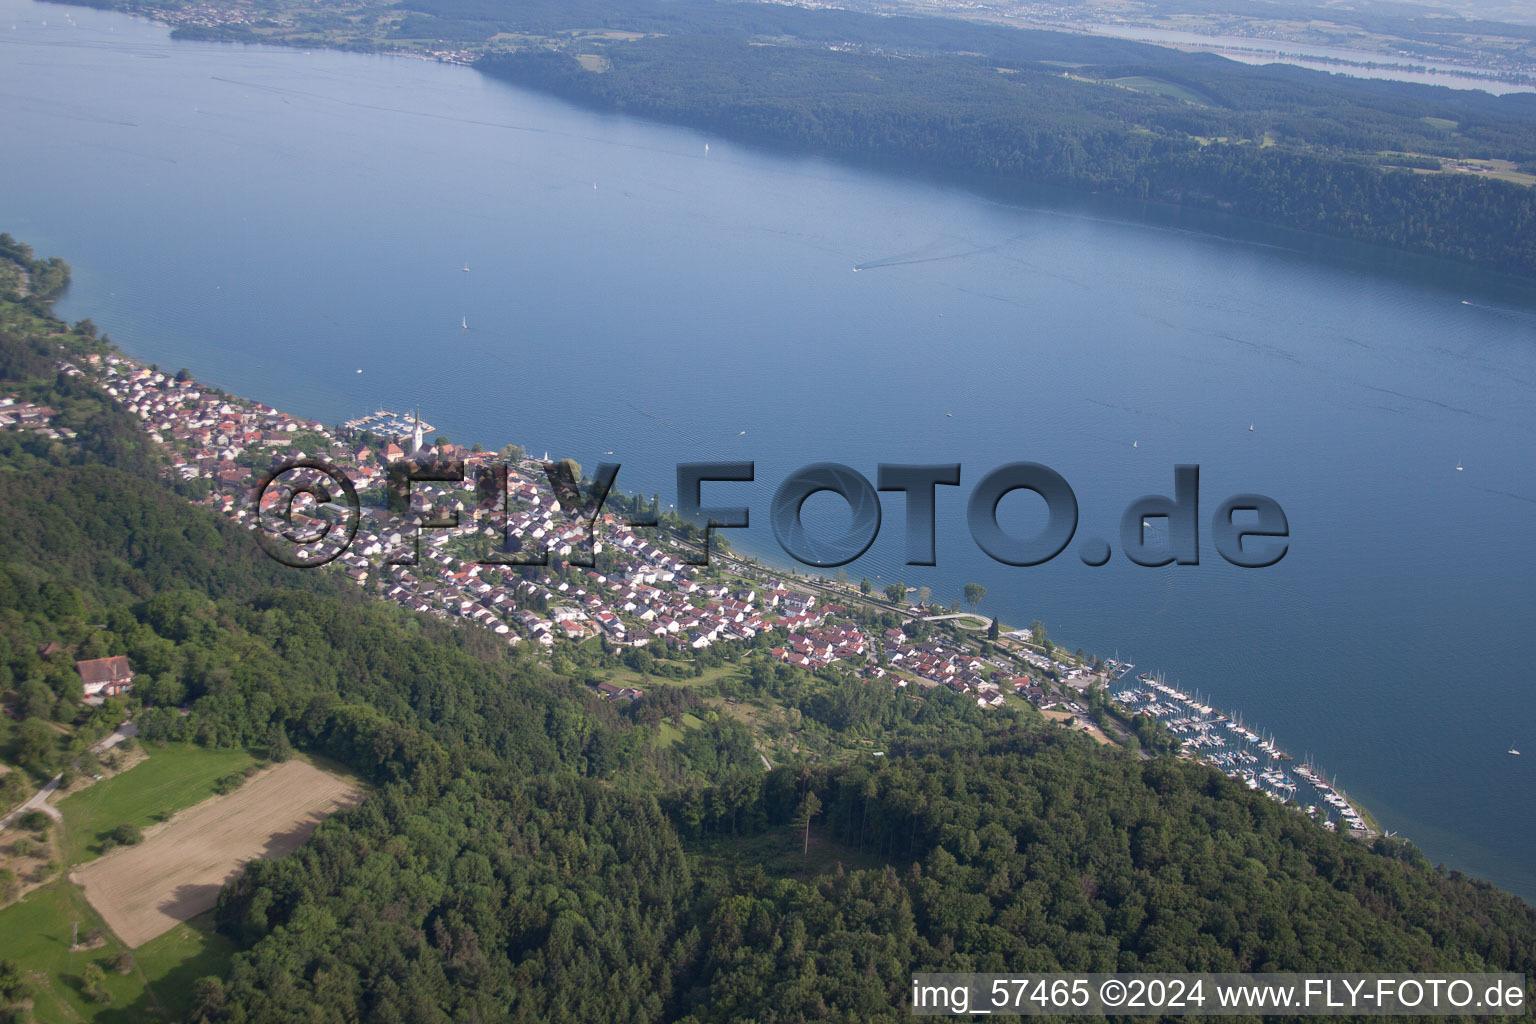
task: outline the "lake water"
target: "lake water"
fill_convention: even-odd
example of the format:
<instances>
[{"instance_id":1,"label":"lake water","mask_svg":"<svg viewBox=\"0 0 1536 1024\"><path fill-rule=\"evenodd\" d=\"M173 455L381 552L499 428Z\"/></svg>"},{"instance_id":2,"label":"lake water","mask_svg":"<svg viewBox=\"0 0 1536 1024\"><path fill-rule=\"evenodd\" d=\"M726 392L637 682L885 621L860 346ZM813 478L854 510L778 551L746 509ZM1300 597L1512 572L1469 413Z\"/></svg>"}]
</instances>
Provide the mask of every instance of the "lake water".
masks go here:
<instances>
[{"instance_id":1,"label":"lake water","mask_svg":"<svg viewBox=\"0 0 1536 1024\"><path fill-rule=\"evenodd\" d=\"M621 487L674 499L674 465L707 458L755 459L756 484L707 486L706 503L750 505L755 527L736 544L784 565L766 518L774 487L801 464L839 460L873 478L879 462L961 462L962 487L940 488L937 567L905 567L901 496L886 497L884 529L850 574L929 587L947 603L971 580L989 589L981 608L1021 626L1038 617L1062 644L1126 657L1243 714L1298 756L1309 751L1352 795L1439 860L1536 898L1536 544L1536 478L1536 290L1381 251L1229 225L1245 242L1213 237L1208 220L1081 199L1026 195L1011 203L815 160L782 158L691 132L587 113L455 67L379 57L171 42L165 28L111 13L0 0L0 228L75 266L62 314L92 318L130 353L324 422L413 405L456 442L521 443L592 466L612 449ZM1040 461L1066 476L1081 503L1080 541L1045 566L1010 569L980 554L963 524L965 498L987 470L1014 460ZM1117 553L1120 510L1142 493L1170 493L1177 462L1201 464L1202 564L1141 569ZM1275 568L1240 571L1219 559L1208 541L1209 517L1223 497L1248 490L1273 496L1290 516L1292 550ZM1030 533L1040 510L1016 494L1000 510L1007 528ZM1108 537L1117 556L1101 569L1077 559L1081 538ZM810 503L825 521L842 515L824 495Z\"/></svg>"}]
</instances>

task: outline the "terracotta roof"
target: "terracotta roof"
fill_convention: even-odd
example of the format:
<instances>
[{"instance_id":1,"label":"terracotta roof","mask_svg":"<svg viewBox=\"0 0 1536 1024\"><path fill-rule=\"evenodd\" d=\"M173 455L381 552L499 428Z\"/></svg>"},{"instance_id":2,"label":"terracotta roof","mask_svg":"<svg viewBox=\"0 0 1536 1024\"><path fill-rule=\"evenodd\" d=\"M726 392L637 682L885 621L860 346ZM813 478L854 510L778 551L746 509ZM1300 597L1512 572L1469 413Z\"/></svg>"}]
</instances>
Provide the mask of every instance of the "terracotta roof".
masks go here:
<instances>
[{"instance_id":1,"label":"terracotta roof","mask_svg":"<svg viewBox=\"0 0 1536 1024\"><path fill-rule=\"evenodd\" d=\"M86 686L132 681L133 673L125 656L113 656L76 662L76 668Z\"/></svg>"}]
</instances>

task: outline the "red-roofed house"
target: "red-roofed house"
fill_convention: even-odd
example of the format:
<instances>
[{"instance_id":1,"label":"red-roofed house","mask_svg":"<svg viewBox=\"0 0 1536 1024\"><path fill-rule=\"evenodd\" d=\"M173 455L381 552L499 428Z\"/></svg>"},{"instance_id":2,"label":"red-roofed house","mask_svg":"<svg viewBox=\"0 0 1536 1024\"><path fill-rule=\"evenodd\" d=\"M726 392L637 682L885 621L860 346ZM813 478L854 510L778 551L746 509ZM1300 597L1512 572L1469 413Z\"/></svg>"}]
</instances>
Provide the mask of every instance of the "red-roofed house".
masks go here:
<instances>
[{"instance_id":1,"label":"red-roofed house","mask_svg":"<svg viewBox=\"0 0 1536 1024\"><path fill-rule=\"evenodd\" d=\"M101 697L117 695L130 689L134 676L126 657L121 656L76 661L76 667L82 679L85 696L90 697Z\"/></svg>"}]
</instances>

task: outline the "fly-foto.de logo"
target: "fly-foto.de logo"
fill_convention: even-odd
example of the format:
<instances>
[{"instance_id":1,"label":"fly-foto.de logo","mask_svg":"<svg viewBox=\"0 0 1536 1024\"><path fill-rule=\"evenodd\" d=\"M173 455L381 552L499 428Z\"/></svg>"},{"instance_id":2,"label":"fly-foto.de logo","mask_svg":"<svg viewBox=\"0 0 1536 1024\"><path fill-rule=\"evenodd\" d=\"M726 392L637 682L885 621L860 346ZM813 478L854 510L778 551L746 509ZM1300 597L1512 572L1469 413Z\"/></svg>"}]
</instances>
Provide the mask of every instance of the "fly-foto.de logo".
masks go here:
<instances>
[{"instance_id":1,"label":"fly-foto.de logo","mask_svg":"<svg viewBox=\"0 0 1536 1024\"><path fill-rule=\"evenodd\" d=\"M349 474L326 460L306 458L284 462L265 474L253 492L258 541L271 557L293 567L326 565L355 547L365 518L371 523L363 555L382 555L385 565L418 565L423 533L474 527L479 533L496 532L487 522L501 521L503 534L464 560L486 565L547 566L553 549L572 565L593 565L580 552L598 550L597 528L621 465L602 462L588 481L571 460L538 462L547 487L517 476L518 489L544 514L539 526L515 525L509 463L476 462L469 478L464 461L396 461L387 467L383 508L364 509ZM825 461L805 466L779 483L767 509L774 536L785 552L806 566L829 568L848 564L869 550L881 527L881 492L903 493L906 516L906 565L935 566L937 488L960 486L961 464L878 464L875 484L854 468ZM1079 508L1075 493L1062 475L1036 462L1014 462L990 470L972 489L966 507L966 524L974 544L1000 564L1038 566L1066 552L1077 534ZM1173 496L1143 495L1129 503L1120 517L1119 547L1128 560L1141 566L1198 565L1201 557L1199 465L1181 464L1174 467ZM1245 569L1276 565L1289 550L1290 526L1280 503L1260 494L1242 493L1221 500L1210 519L1210 540L1223 560ZM749 505L703 505L703 489L756 484L754 462L686 462L677 466L677 521L700 533L697 553L683 558L687 564L707 565L712 531L750 526ZM1006 496L1022 489L1044 499L1046 524L1032 537L1013 536L998 523L998 507ZM818 534L807 526L802 515L806 500L825 491L842 497L852 514L847 528L833 535ZM1110 541L1091 536L1078 543L1077 554L1084 565L1103 566L1113 557ZM633 515L613 522L630 530L658 527L659 500L647 511L637 500ZM413 488L418 484L439 495L472 492L470 508L457 498L446 508ZM563 518L563 530L550 522L556 512Z\"/></svg>"}]
</instances>

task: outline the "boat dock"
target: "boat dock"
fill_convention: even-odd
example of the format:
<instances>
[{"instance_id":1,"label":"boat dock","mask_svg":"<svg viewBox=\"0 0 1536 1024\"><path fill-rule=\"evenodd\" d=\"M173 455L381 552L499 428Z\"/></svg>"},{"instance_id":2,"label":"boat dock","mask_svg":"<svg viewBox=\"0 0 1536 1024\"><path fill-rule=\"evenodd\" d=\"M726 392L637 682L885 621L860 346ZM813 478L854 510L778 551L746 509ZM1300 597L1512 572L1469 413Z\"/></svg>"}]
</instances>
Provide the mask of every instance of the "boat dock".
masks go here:
<instances>
[{"instance_id":1,"label":"boat dock","mask_svg":"<svg viewBox=\"0 0 1536 1024\"><path fill-rule=\"evenodd\" d=\"M1280 803L1293 804L1332 832L1342 828L1363 839L1377 834L1357 809L1326 774L1309 762L1295 765L1293 757L1277 745L1274 739L1244 724L1241 715L1221 713L1199 696L1186 693L1144 672L1133 684L1112 695L1116 701L1134 713L1145 714L1161 722L1181 743L1181 755L1210 764L1252 789L1265 794Z\"/></svg>"},{"instance_id":2,"label":"boat dock","mask_svg":"<svg viewBox=\"0 0 1536 1024\"><path fill-rule=\"evenodd\" d=\"M388 410L380 409L367 416L347 421L342 426L349 431L362 431L388 437L407 437L415 430L416 422L413 417ZM420 425L424 433L431 433L436 429L433 425L423 420Z\"/></svg>"}]
</instances>

